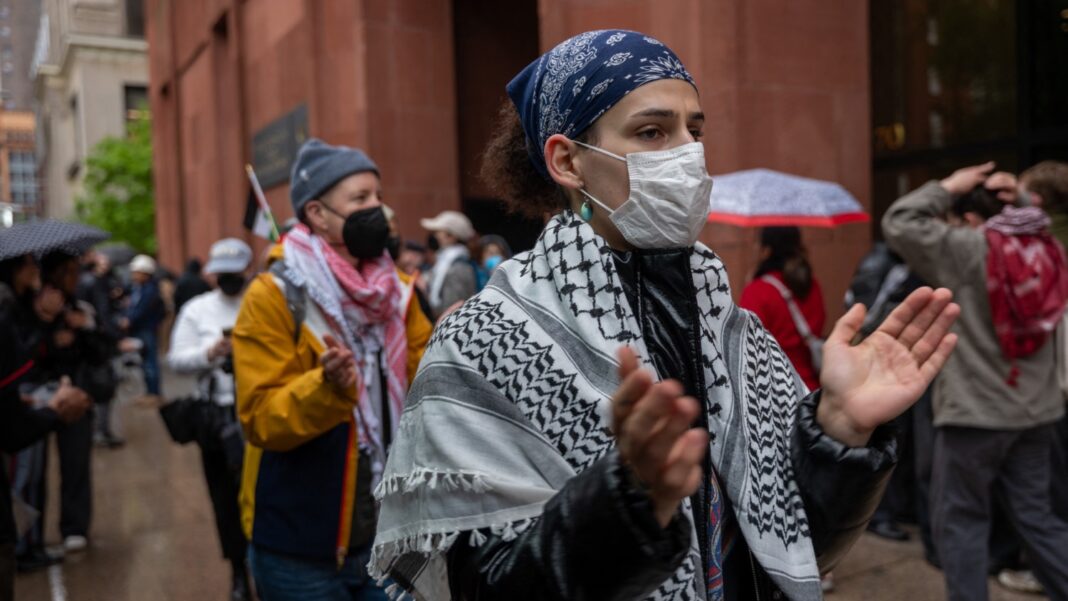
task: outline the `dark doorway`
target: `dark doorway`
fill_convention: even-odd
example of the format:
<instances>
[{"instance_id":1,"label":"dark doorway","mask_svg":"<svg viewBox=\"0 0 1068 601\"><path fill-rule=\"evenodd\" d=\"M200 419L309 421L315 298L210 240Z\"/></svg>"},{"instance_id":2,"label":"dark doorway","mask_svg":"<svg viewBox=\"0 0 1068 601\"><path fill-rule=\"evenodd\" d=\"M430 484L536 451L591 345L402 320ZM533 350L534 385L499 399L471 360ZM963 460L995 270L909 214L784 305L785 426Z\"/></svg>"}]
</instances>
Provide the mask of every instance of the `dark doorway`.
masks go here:
<instances>
[{"instance_id":1,"label":"dark doorway","mask_svg":"<svg viewBox=\"0 0 1068 601\"><path fill-rule=\"evenodd\" d=\"M871 80L873 132L873 209L874 237L881 238L879 218L895 199L932 179L938 179L963 166L995 160L999 169L1017 173L1044 159L1068 160L1068 77L1068 0L992 0L984 3L961 0L910 0L903 2L870 1Z\"/></svg>"},{"instance_id":2,"label":"dark doorway","mask_svg":"<svg viewBox=\"0 0 1068 601\"><path fill-rule=\"evenodd\" d=\"M537 0L515 0L507 2L492 0L455 0L453 4L454 15L459 156L462 208L480 234L497 234L503 236L516 252L531 247L542 227L542 223L508 213L501 202L494 198L478 176L483 152L492 134L498 109L507 98L505 87L511 78L540 54L538 23Z\"/></svg>"}]
</instances>

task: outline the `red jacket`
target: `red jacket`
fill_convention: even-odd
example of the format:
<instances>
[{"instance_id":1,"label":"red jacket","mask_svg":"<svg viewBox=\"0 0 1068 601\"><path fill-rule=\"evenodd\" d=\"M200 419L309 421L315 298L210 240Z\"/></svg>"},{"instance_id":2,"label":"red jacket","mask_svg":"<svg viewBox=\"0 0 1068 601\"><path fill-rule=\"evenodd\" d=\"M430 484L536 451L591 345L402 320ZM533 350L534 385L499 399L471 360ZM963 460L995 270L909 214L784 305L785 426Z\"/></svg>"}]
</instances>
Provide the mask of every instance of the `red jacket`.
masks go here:
<instances>
[{"instance_id":1,"label":"red jacket","mask_svg":"<svg viewBox=\"0 0 1068 601\"><path fill-rule=\"evenodd\" d=\"M809 348L798 332L784 299L774 286L757 278L748 284L743 291L739 304L743 308L755 313L782 348L805 383L812 390L819 388L819 375L815 369ZM811 290L805 298L796 301L812 332L818 336L822 336L826 320L823 297L818 281L813 279ZM768 274L782 281L781 272L775 271Z\"/></svg>"}]
</instances>

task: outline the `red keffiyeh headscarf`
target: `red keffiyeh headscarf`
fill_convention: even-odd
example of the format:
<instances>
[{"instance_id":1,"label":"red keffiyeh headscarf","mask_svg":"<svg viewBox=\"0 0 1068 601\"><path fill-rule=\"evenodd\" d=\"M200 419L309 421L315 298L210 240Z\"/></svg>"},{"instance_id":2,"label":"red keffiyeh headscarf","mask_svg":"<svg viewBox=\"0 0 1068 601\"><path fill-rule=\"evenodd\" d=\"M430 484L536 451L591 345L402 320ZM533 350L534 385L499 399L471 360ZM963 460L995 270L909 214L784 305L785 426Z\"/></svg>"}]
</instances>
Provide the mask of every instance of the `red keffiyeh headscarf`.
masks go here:
<instances>
[{"instance_id":1,"label":"red keffiyeh headscarf","mask_svg":"<svg viewBox=\"0 0 1068 601\"><path fill-rule=\"evenodd\" d=\"M1008 380L1009 385L1015 386L1018 373L1014 360L1037 352L1059 324L1068 302L1068 264L1063 247L1049 233L1050 218L1037 207L1017 208L1008 206L1002 213L988 220L985 226L985 234L989 249L987 261L987 284L994 325L1003 353L1013 364Z\"/></svg>"}]
</instances>

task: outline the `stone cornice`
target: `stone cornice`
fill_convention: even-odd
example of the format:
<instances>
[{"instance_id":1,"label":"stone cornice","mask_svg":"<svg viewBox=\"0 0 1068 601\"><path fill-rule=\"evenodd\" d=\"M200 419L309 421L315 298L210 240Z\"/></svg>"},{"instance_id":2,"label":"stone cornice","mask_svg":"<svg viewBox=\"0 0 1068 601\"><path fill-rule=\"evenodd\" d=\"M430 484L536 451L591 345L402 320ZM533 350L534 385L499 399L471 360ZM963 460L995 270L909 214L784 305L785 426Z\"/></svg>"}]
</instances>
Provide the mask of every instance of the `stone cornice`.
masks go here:
<instances>
[{"instance_id":1,"label":"stone cornice","mask_svg":"<svg viewBox=\"0 0 1068 601\"><path fill-rule=\"evenodd\" d=\"M140 55L147 58L148 43L142 38L133 38L79 34L69 34L62 45L61 55L54 75L60 76L68 73L69 63L75 53L83 51L91 51L131 55Z\"/></svg>"}]
</instances>

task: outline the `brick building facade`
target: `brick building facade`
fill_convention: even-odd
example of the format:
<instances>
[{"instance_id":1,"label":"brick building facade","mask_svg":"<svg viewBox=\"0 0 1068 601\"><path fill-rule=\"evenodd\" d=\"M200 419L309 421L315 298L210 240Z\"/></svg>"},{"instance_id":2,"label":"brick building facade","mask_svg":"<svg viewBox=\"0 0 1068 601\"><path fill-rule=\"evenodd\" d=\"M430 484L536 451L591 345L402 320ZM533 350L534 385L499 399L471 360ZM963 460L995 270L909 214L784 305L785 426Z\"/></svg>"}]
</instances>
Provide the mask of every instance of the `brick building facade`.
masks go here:
<instances>
[{"instance_id":1,"label":"brick building facade","mask_svg":"<svg viewBox=\"0 0 1068 601\"><path fill-rule=\"evenodd\" d=\"M145 13L150 52L150 97L153 114L160 260L174 269L190 256L204 256L211 242L225 235L247 236L241 227L247 189L242 165L253 162L272 184L265 192L278 218L290 217L287 185L280 180L294 146L307 135L363 148L380 164L387 202L396 209L404 235L422 240L417 220L444 209L463 208L485 234L503 230L522 245L536 228L503 216L477 177L478 163L509 78L543 51L581 30L627 27L649 33L674 48L696 78L707 119L705 144L711 174L761 166L838 182L867 204L871 194L871 174L868 3L846 0L542 0L147 0ZM806 240L832 315L840 314L841 298L854 266L870 245L871 227L863 224L806 232ZM709 225L701 237L725 258L737 294L756 262L755 231Z\"/></svg>"}]
</instances>

